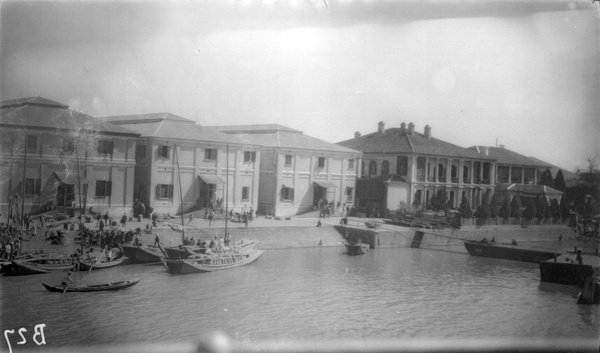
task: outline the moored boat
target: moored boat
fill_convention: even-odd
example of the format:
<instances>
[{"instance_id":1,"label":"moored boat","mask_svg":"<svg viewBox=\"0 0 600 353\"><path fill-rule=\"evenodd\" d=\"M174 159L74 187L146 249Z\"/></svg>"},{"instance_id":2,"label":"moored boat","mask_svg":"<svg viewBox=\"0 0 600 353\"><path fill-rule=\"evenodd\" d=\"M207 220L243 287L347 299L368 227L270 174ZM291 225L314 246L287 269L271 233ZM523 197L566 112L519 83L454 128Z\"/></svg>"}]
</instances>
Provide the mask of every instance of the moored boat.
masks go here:
<instances>
[{"instance_id":1,"label":"moored boat","mask_svg":"<svg viewBox=\"0 0 600 353\"><path fill-rule=\"evenodd\" d=\"M600 271L600 256L582 254L582 264L576 263L576 255L571 253L561 255L551 260L540 262L539 266L540 270L540 281L554 283L569 285L583 286L587 277L594 276L594 273Z\"/></svg>"},{"instance_id":2,"label":"moored boat","mask_svg":"<svg viewBox=\"0 0 600 353\"><path fill-rule=\"evenodd\" d=\"M369 251L370 245L366 243L361 243L351 244L347 243L345 244L347 251L347 255L353 256L358 255L365 254Z\"/></svg>"},{"instance_id":3,"label":"moored boat","mask_svg":"<svg viewBox=\"0 0 600 353\"><path fill-rule=\"evenodd\" d=\"M40 274L67 270L73 268L73 264L70 258L62 257L39 257L41 258L36 258L21 260L14 260L8 264L2 265L3 272L8 276L23 275Z\"/></svg>"},{"instance_id":4,"label":"moored boat","mask_svg":"<svg viewBox=\"0 0 600 353\"><path fill-rule=\"evenodd\" d=\"M550 251L525 248L520 247L517 245L499 244L491 242L482 242L465 240L464 244L470 255L475 256L501 259L525 262L538 263L560 255L560 253Z\"/></svg>"},{"instance_id":5,"label":"moored boat","mask_svg":"<svg viewBox=\"0 0 600 353\"><path fill-rule=\"evenodd\" d=\"M91 267L92 270L96 270L114 267L122 264L128 260L128 258L123 256L122 256L107 262L95 262L93 263L89 260L87 260L80 262L80 269L84 271L88 271Z\"/></svg>"},{"instance_id":6,"label":"moored boat","mask_svg":"<svg viewBox=\"0 0 600 353\"><path fill-rule=\"evenodd\" d=\"M257 261L264 252L263 250L252 249L251 251L238 253L219 253L207 255L202 255L201 257L194 259L176 260L162 259L163 264L170 273L184 274L201 273L229 269L246 265Z\"/></svg>"},{"instance_id":7,"label":"moored boat","mask_svg":"<svg viewBox=\"0 0 600 353\"><path fill-rule=\"evenodd\" d=\"M579 293L578 296L577 304L589 305L592 304L600 304L600 283L596 277L590 276L585 281L584 288L583 286L582 292Z\"/></svg>"},{"instance_id":8,"label":"moored boat","mask_svg":"<svg viewBox=\"0 0 600 353\"><path fill-rule=\"evenodd\" d=\"M161 259L165 257L161 250L156 248L128 245L121 245L122 252L124 253L125 257L127 257L131 263L160 263Z\"/></svg>"},{"instance_id":9,"label":"moored boat","mask_svg":"<svg viewBox=\"0 0 600 353\"><path fill-rule=\"evenodd\" d=\"M131 287L137 284L141 279L134 279L132 280L127 280L108 283L86 285L82 284L70 284L65 286L61 284L57 285L53 285L45 283L42 281L40 281L45 288L49 291L54 292L74 292L85 292L108 291L112 291L126 288Z\"/></svg>"}]
</instances>

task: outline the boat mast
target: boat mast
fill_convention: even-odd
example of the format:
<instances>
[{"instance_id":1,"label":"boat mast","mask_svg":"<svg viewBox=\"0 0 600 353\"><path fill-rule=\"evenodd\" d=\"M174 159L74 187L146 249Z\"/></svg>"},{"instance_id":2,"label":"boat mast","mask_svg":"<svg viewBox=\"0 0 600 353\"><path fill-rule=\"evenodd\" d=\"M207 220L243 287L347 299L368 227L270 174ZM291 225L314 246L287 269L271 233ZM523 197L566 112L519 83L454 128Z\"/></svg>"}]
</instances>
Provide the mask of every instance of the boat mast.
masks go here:
<instances>
[{"instance_id":1,"label":"boat mast","mask_svg":"<svg viewBox=\"0 0 600 353\"><path fill-rule=\"evenodd\" d=\"M229 217L228 206L228 180L229 172L228 174L229 162L229 146L227 143L226 148L226 197L225 204L226 208L225 219L225 237L227 237L228 215Z\"/></svg>"},{"instance_id":2,"label":"boat mast","mask_svg":"<svg viewBox=\"0 0 600 353\"><path fill-rule=\"evenodd\" d=\"M25 238L24 237L25 232L24 227L25 227L24 218L24 208L25 190L26 176L27 154L27 140L28 136L26 135L25 134L24 156L24 167L23 171L22 188L21 209L21 239ZM22 246L19 246L19 254L21 254L21 252ZM34 184L34 188L35 190L35 186Z\"/></svg>"},{"instance_id":3,"label":"boat mast","mask_svg":"<svg viewBox=\"0 0 600 353\"><path fill-rule=\"evenodd\" d=\"M178 159L177 145L174 145L175 154L177 166L177 170L179 187L179 192L181 207L181 216L182 236L182 245L183 243L185 238L184 217L184 210L183 205L182 190L180 172L179 157Z\"/></svg>"},{"instance_id":4,"label":"boat mast","mask_svg":"<svg viewBox=\"0 0 600 353\"><path fill-rule=\"evenodd\" d=\"M83 247L84 243L83 238L84 240L83 223L83 213L81 201L81 189L80 172L79 163L78 152L77 143L75 146L76 159L77 175L78 186L79 202L80 217L79 215L80 222L79 223L80 238L81 250L81 254L83 254Z\"/></svg>"}]
</instances>

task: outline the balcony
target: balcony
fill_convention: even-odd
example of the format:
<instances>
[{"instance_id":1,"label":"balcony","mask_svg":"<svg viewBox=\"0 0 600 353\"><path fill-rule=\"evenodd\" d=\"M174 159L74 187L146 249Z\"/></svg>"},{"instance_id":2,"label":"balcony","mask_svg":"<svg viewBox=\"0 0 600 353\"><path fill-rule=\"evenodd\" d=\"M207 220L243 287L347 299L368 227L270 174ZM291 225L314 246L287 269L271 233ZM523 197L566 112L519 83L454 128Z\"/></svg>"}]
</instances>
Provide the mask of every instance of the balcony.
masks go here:
<instances>
[{"instance_id":1,"label":"balcony","mask_svg":"<svg viewBox=\"0 0 600 353\"><path fill-rule=\"evenodd\" d=\"M427 181L431 182L435 182L435 176L428 176Z\"/></svg>"},{"instance_id":2,"label":"balcony","mask_svg":"<svg viewBox=\"0 0 600 353\"><path fill-rule=\"evenodd\" d=\"M470 178L466 177L463 177L463 183L466 184L470 184L471 182Z\"/></svg>"},{"instance_id":3,"label":"balcony","mask_svg":"<svg viewBox=\"0 0 600 353\"><path fill-rule=\"evenodd\" d=\"M473 178L473 183L476 184L481 184L481 179L477 177L475 178Z\"/></svg>"},{"instance_id":4,"label":"balcony","mask_svg":"<svg viewBox=\"0 0 600 353\"><path fill-rule=\"evenodd\" d=\"M451 182L453 183L457 183L459 182L459 178L457 177L451 177Z\"/></svg>"}]
</instances>

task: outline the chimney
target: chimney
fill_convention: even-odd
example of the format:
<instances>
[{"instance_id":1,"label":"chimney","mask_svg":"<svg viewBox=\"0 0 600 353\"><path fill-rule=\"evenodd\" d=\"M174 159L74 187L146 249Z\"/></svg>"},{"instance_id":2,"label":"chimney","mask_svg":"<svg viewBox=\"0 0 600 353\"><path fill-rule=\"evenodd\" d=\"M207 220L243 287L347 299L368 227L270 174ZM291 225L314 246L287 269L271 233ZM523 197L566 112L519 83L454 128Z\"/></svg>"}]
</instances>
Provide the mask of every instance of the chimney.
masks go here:
<instances>
[{"instance_id":1,"label":"chimney","mask_svg":"<svg viewBox=\"0 0 600 353\"><path fill-rule=\"evenodd\" d=\"M402 131L406 131L406 124L407 123L403 122L401 124L401 129Z\"/></svg>"},{"instance_id":2,"label":"chimney","mask_svg":"<svg viewBox=\"0 0 600 353\"><path fill-rule=\"evenodd\" d=\"M428 125L426 125L424 129L424 134L426 138L430 138L431 136L431 127Z\"/></svg>"},{"instance_id":3,"label":"chimney","mask_svg":"<svg viewBox=\"0 0 600 353\"><path fill-rule=\"evenodd\" d=\"M357 131L354 133L354 138L357 138L361 136L361 133Z\"/></svg>"},{"instance_id":4,"label":"chimney","mask_svg":"<svg viewBox=\"0 0 600 353\"><path fill-rule=\"evenodd\" d=\"M413 124L412 122L408 124L408 134L412 134L414 130L415 124L414 126L414 122Z\"/></svg>"},{"instance_id":5,"label":"chimney","mask_svg":"<svg viewBox=\"0 0 600 353\"><path fill-rule=\"evenodd\" d=\"M504 148L506 146L502 144L499 145L500 148Z\"/></svg>"},{"instance_id":6,"label":"chimney","mask_svg":"<svg viewBox=\"0 0 600 353\"><path fill-rule=\"evenodd\" d=\"M484 155L489 156L489 146L484 146L483 150L484 154Z\"/></svg>"},{"instance_id":7,"label":"chimney","mask_svg":"<svg viewBox=\"0 0 600 353\"><path fill-rule=\"evenodd\" d=\"M385 124L383 121L380 121L378 124L378 131L379 133L383 133L384 132L384 128Z\"/></svg>"}]
</instances>

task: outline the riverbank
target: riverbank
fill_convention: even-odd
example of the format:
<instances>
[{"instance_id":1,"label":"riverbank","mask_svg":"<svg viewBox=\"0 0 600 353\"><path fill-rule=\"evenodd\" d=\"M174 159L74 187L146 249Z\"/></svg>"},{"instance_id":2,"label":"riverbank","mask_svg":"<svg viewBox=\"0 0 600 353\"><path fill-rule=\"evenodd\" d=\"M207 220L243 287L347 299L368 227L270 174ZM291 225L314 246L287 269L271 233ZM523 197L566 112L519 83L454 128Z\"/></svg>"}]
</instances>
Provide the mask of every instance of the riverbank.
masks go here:
<instances>
[{"instance_id":1,"label":"riverbank","mask_svg":"<svg viewBox=\"0 0 600 353\"><path fill-rule=\"evenodd\" d=\"M582 248L589 253L593 253L598 246L598 239L579 236L566 226L550 225L530 226L526 228L517 225L507 226L467 226L460 229L424 230L422 238L418 239L417 230L395 225L385 224L382 219L349 217L347 225L340 225L341 217L316 218L299 216L286 219L266 218L256 218L247 224L227 222L227 232L231 234L233 240L250 239L259 241L261 249L269 250L299 248L342 246L345 241L343 234L358 236L362 241L370 243L372 248L414 247L457 252L466 252L462 240L477 240L494 237L497 242L511 242L513 239L524 246L556 250L560 252L573 251L574 247ZM181 226L181 218L172 218L158 223L150 234L143 233L147 225L151 224L151 220L145 219L128 222L124 228L113 226L107 228L127 231L139 228L143 231L139 239L146 246L152 246L157 235L163 247L182 245L182 234L172 229L169 224ZM221 220L211 221L201 218L185 216L183 222L185 230L185 237L197 240L209 241L215 237L219 238L225 234L225 222ZM67 231L63 245L52 245L40 235L36 237L26 237L23 243L23 252L38 251L60 254L72 254L80 245L75 240L78 231ZM98 229L96 220L84 225L88 228L94 230ZM377 222L378 228L366 227L365 222Z\"/></svg>"}]
</instances>

